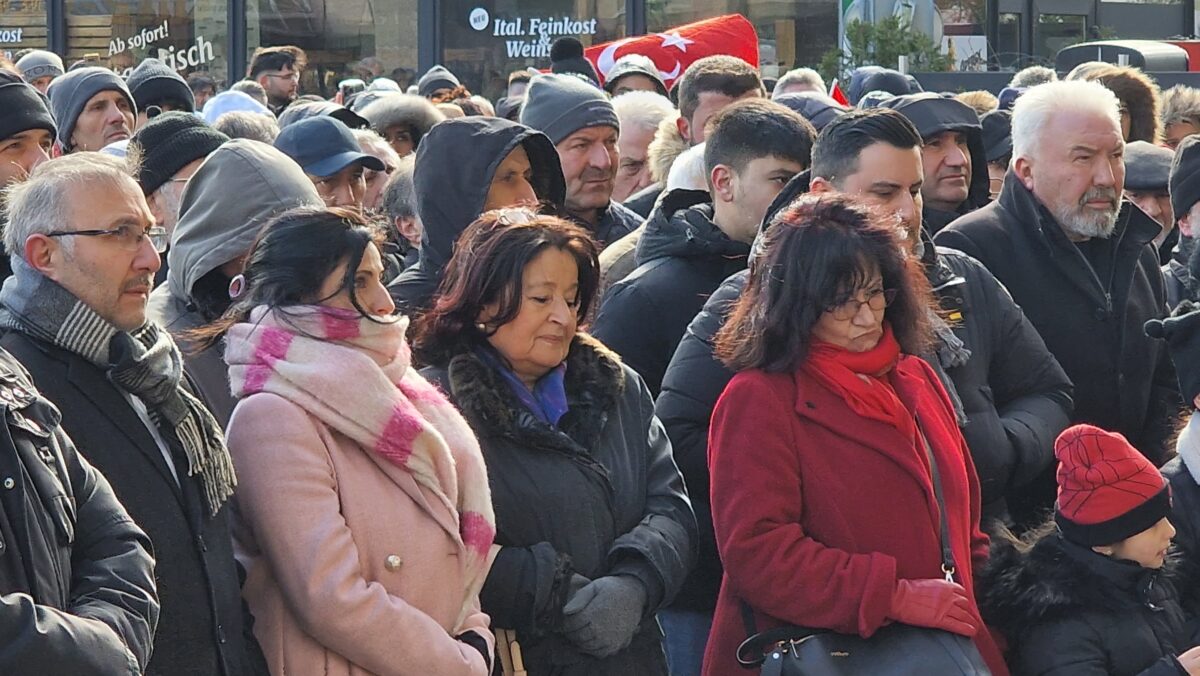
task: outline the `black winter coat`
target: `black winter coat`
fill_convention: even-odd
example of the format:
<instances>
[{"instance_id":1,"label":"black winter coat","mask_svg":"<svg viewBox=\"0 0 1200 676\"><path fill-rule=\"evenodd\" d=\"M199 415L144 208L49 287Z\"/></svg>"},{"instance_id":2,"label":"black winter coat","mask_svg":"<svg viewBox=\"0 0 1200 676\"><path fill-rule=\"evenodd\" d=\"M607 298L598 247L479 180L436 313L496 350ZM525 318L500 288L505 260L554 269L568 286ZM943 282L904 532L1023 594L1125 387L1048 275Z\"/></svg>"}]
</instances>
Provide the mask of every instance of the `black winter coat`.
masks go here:
<instances>
[{"instance_id":1,"label":"black winter coat","mask_svg":"<svg viewBox=\"0 0 1200 676\"><path fill-rule=\"evenodd\" d=\"M938 247L933 256L926 256L926 271L942 309L950 313L953 331L972 355L963 365L944 364L968 421L961 428L973 458L981 486L985 520L1004 517L1016 494L1054 464L1054 440L1068 426L1072 409L1071 382L1028 319L1003 286L980 262L958 251ZM1012 505L1019 513L1023 505Z\"/></svg>"},{"instance_id":2,"label":"black winter coat","mask_svg":"<svg viewBox=\"0 0 1200 676\"><path fill-rule=\"evenodd\" d=\"M466 347L444 364L423 369L422 374L442 386L476 432L487 463L497 523L496 544L501 546L481 593L481 605L496 627L516 630L529 673L550 676L619 676L667 674L660 631L653 615L676 595L695 557L695 520L665 432L653 413L649 392L636 373L595 340L578 333L568 354L565 381L569 410L556 428L541 422L518 402L503 378ZM648 589L645 619L631 646L604 660L579 653L559 632L570 579L574 572L591 579L617 573L635 576Z\"/></svg>"},{"instance_id":3,"label":"black winter coat","mask_svg":"<svg viewBox=\"0 0 1200 676\"><path fill-rule=\"evenodd\" d=\"M1200 486L1196 479L1200 471L1200 418L1194 412L1186 428L1180 434L1177 448L1179 454L1162 468L1162 474L1168 479L1171 488L1172 514L1170 519L1177 532L1173 542L1183 554L1179 574L1182 579L1178 586L1183 598L1185 610L1194 623L1200 623ZM1188 467L1189 463L1197 470L1194 474Z\"/></svg>"},{"instance_id":4,"label":"black winter coat","mask_svg":"<svg viewBox=\"0 0 1200 676\"><path fill-rule=\"evenodd\" d=\"M627 208L640 216L644 219L649 217L655 205L665 188L662 183L654 183L628 197L622 204Z\"/></svg>"},{"instance_id":5,"label":"black winter coat","mask_svg":"<svg viewBox=\"0 0 1200 676\"><path fill-rule=\"evenodd\" d=\"M642 376L653 395L658 395L664 373L687 326L703 306L709 295L730 275L746 267L749 245L731 240L712 221L713 211L708 192L702 191L677 190L666 195L652 213L637 247L637 267L632 274L609 288L591 328L591 334L620 355L624 361Z\"/></svg>"},{"instance_id":6,"label":"black winter coat","mask_svg":"<svg viewBox=\"0 0 1200 676\"><path fill-rule=\"evenodd\" d=\"M122 507L105 478L80 455L59 424L61 416L51 403L39 395L16 360L0 350L0 418L5 422L0 444L0 564L0 674L81 674L108 676L140 674L149 659L159 610L150 541Z\"/></svg>"},{"instance_id":7,"label":"black winter coat","mask_svg":"<svg viewBox=\"0 0 1200 676\"><path fill-rule=\"evenodd\" d=\"M172 434L166 440L173 452L180 483L176 483L157 444L130 403L100 369L82 357L16 331L9 331L0 340L0 344L25 365L41 392L63 412L62 426L81 453L110 481L118 498L153 543L156 579L162 606L152 656L145 673L166 676L236 676L267 673L266 662L251 632L251 622L241 601L241 572L234 559L227 503L213 518L204 504L198 477L187 477L187 461Z\"/></svg>"},{"instance_id":8,"label":"black winter coat","mask_svg":"<svg viewBox=\"0 0 1200 676\"><path fill-rule=\"evenodd\" d=\"M1009 666L1014 676L1187 676L1175 657L1192 647L1190 634L1172 577L1172 560L1161 570L1147 569L1133 562L1114 560L1063 539L1055 530L1047 529L1028 553L1022 553L1006 539L993 539L990 562L976 579L976 592L983 618L989 625L1002 631L1009 641Z\"/></svg>"},{"instance_id":9,"label":"black winter coat","mask_svg":"<svg viewBox=\"0 0 1200 676\"><path fill-rule=\"evenodd\" d=\"M1162 230L1156 222L1124 202L1113 236L1092 244L1106 247L1112 256L1109 278L1101 280L1045 207L1010 172L998 200L958 220L934 237L937 243L966 252L983 263L1012 294L1075 385L1073 423L1087 423L1121 433L1152 462L1160 466L1170 457L1166 444L1174 415L1181 407L1174 372L1164 342L1146 337L1142 327L1148 319L1165 317L1166 303L1162 276L1152 239Z\"/></svg>"},{"instance_id":10,"label":"black winter coat","mask_svg":"<svg viewBox=\"0 0 1200 676\"><path fill-rule=\"evenodd\" d=\"M575 219L578 224L588 230L602 249L609 244L634 231L641 225L644 219L639 215L618 203L610 201L608 206L602 212L599 221L593 226L582 221Z\"/></svg>"}]
</instances>

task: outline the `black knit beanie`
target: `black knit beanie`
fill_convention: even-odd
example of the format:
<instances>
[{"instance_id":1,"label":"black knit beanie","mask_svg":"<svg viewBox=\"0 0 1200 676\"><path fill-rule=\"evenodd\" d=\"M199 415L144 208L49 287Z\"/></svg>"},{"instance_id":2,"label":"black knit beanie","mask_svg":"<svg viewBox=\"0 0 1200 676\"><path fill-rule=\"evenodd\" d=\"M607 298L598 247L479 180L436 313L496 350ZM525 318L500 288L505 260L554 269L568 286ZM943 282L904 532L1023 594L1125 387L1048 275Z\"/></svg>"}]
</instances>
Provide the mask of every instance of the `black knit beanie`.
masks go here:
<instances>
[{"instance_id":1,"label":"black knit beanie","mask_svg":"<svg viewBox=\"0 0 1200 676\"><path fill-rule=\"evenodd\" d=\"M1192 206L1200 200L1200 137L1193 135L1185 138L1177 148L1171 166L1169 178L1169 193L1176 221L1188 213Z\"/></svg>"},{"instance_id":2,"label":"black knit beanie","mask_svg":"<svg viewBox=\"0 0 1200 676\"><path fill-rule=\"evenodd\" d=\"M0 85L0 136L2 140L31 129L45 129L53 135L57 134L54 120L44 100L37 90L23 82L11 82Z\"/></svg>"},{"instance_id":3,"label":"black knit beanie","mask_svg":"<svg viewBox=\"0 0 1200 676\"><path fill-rule=\"evenodd\" d=\"M157 105L167 101L175 101L183 104L186 111L194 113L195 107L194 95L186 81L174 70L158 59L148 58L142 61L128 77L127 84L136 104L138 110L143 111L152 105Z\"/></svg>"},{"instance_id":4,"label":"black knit beanie","mask_svg":"<svg viewBox=\"0 0 1200 676\"><path fill-rule=\"evenodd\" d=\"M1170 318L1163 320L1151 320L1145 323L1144 331L1149 337L1165 340L1172 360L1174 362L1180 393L1189 407L1200 391L1200 306L1186 300L1175 309Z\"/></svg>"},{"instance_id":5,"label":"black knit beanie","mask_svg":"<svg viewBox=\"0 0 1200 676\"><path fill-rule=\"evenodd\" d=\"M182 168L197 159L206 157L229 139L226 135L214 129L194 114L175 111L162 114L152 119L135 133L130 142L141 150L141 161L137 179L145 195L149 196L170 179Z\"/></svg>"},{"instance_id":6,"label":"black knit beanie","mask_svg":"<svg viewBox=\"0 0 1200 676\"><path fill-rule=\"evenodd\" d=\"M582 43L575 37L567 36L556 39L551 48L550 56L552 73L561 74L568 74L572 73L581 75L588 79L595 87L600 87L598 74L592 64L584 56L584 49Z\"/></svg>"}]
</instances>

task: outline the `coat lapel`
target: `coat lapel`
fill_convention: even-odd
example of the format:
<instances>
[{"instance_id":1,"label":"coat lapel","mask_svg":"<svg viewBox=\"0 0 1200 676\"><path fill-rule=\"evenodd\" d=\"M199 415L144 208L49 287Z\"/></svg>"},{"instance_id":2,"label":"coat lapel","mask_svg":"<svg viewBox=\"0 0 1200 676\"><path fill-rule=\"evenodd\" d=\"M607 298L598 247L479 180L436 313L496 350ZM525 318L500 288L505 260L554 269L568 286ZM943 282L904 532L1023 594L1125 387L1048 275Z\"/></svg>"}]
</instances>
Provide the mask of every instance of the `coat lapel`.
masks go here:
<instances>
[{"instance_id":1,"label":"coat lapel","mask_svg":"<svg viewBox=\"0 0 1200 676\"><path fill-rule=\"evenodd\" d=\"M830 431L839 437L875 451L880 455L889 459L912 478L922 488L931 517L938 514L936 499L933 490L930 469L923 453L916 453L912 442L894 427L881 421L863 418L852 412L840 396L824 387L801 370L797 370L794 375L796 394L794 409L798 415ZM909 388L901 386L897 388L897 394L911 412L918 409L918 404Z\"/></svg>"},{"instance_id":2,"label":"coat lapel","mask_svg":"<svg viewBox=\"0 0 1200 676\"><path fill-rule=\"evenodd\" d=\"M98 368L77 355L70 354L67 359L67 379L74 387L112 422L173 489L177 497L182 498L179 485L168 467L161 451L142 420L115 386L103 376ZM186 467L179 473L180 481L187 480Z\"/></svg>"}]
</instances>

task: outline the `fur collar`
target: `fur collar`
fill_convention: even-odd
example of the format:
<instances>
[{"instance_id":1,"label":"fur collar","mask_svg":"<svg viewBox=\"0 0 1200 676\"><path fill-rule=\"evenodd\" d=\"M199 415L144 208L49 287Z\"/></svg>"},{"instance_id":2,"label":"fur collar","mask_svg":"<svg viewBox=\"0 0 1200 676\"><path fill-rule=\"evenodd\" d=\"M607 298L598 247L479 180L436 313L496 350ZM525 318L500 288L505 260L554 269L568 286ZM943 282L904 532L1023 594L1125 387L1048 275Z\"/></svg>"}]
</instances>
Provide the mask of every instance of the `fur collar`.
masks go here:
<instances>
[{"instance_id":1,"label":"fur collar","mask_svg":"<svg viewBox=\"0 0 1200 676\"><path fill-rule=\"evenodd\" d=\"M599 341L583 333L578 333L569 348L564 382L569 409L560 421L557 430L539 421L525 409L500 376L471 350L462 351L450 360L444 377L452 398L480 436L498 436L512 438L535 446L557 448L564 444L563 433L580 448L570 449L577 452L595 448L610 413L616 406L625 386L623 370L619 358Z\"/></svg>"},{"instance_id":2,"label":"fur collar","mask_svg":"<svg viewBox=\"0 0 1200 676\"><path fill-rule=\"evenodd\" d=\"M1031 547L1017 546L1013 538L1001 536L993 539L989 560L976 583L979 605L985 621L1001 630L1008 637L1017 638L1037 624L1086 612L1097 612L1112 615L1134 611L1151 603L1159 606L1177 596L1171 581L1178 564L1177 554L1170 555L1166 565L1160 570L1145 569L1131 563L1111 560L1064 540L1056 530L1044 527Z\"/></svg>"}]
</instances>

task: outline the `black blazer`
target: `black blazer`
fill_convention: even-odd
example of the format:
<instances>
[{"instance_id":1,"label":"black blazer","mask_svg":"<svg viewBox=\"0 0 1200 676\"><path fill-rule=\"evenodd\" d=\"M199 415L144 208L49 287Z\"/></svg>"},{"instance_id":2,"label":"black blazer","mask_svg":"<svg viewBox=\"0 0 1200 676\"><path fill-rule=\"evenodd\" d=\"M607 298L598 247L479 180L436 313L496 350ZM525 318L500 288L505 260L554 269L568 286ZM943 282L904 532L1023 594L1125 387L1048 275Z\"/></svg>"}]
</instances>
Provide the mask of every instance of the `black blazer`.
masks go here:
<instances>
[{"instance_id":1,"label":"black blazer","mask_svg":"<svg viewBox=\"0 0 1200 676\"><path fill-rule=\"evenodd\" d=\"M156 563L155 574L162 608L147 673L165 676L210 675L233 676L268 673L240 595L241 570L234 560L228 503L214 518L208 515L198 478L188 476L187 462L175 438L165 439L173 452L179 483L175 480L156 442L124 394L108 380L104 371L75 354L13 330L0 337L0 343L26 367L40 391L62 411L62 426L83 456L109 480L119 500L152 540Z\"/></svg>"}]
</instances>

